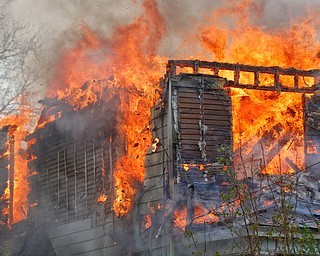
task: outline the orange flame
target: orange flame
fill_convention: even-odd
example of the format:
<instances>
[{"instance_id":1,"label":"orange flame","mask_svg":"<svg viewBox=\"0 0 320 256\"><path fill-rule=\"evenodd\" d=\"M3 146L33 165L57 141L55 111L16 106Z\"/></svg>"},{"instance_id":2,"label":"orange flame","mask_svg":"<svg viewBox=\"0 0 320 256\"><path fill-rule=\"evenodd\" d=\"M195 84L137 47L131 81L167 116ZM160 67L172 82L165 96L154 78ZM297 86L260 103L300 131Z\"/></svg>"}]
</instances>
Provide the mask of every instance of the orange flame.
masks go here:
<instances>
[{"instance_id":1,"label":"orange flame","mask_svg":"<svg viewBox=\"0 0 320 256\"><path fill-rule=\"evenodd\" d=\"M163 18L159 13L156 1L146 0L144 4L145 15L138 18L128 25L117 27L111 40L105 40L95 35L86 26L82 26L83 38L77 42L73 48L64 53L59 63L56 75L49 85L48 96L58 93L59 97L68 97L68 101L77 109L96 102L103 93L103 88L108 87L112 91L119 94L121 102L117 129L124 139L125 151L117 161L114 173L116 193L114 209L118 215L122 216L130 211L134 197L144 176L144 155L151 142L149 123L149 110L155 99L154 90L158 88L156 84L167 58L157 56L157 48L166 31ZM199 28L199 37L201 45L206 52L195 57L210 60L213 53L216 60L230 62L269 66L275 65L308 69L318 66L319 60L316 56L316 51L320 48L316 38L316 26L319 22L310 15L306 18L293 21L290 28L283 31L267 31L261 26L252 26L248 13L252 8L253 1L239 1L236 5L230 3L214 12L207 25ZM264 153L271 158L264 169L265 173L274 173L279 171L292 172L291 168L284 159L289 158L300 168L304 166L302 103L300 94L248 91L232 88L234 147L235 151L246 143L249 148L258 143L264 131L270 131L269 135L273 144L267 141L263 145ZM81 87L86 81L99 80L108 78L108 82L98 88L94 86L89 88L90 94L85 94ZM277 154L272 155L274 146L282 139L284 144ZM290 83L287 77L280 77L281 83ZM260 82L267 84L271 81L266 77ZM197 44L191 38L185 44ZM243 82L250 80L249 76L241 78ZM271 108L265 111L266 101ZM223 23L224 18L229 18L227 23ZM228 78L227 74L219 74ZM289 134L288 141L285 134ZM226 25L230 23L235 26Z\"/></svg>"},{"instance_id":2,"label":"orange flame","mask_svg":"<svg viewBox=\"0 0 320 256\"><path fill-rule=\"evenodd\" d=\"M279 29L275 31L267 30L261 25L252 25L250 18L254 2L249 0L235 3L229 3L214 12L208 24L215 24L206 26L200 28L199 36L203 47L214 55L216 60L237 63L245 63L250 65L273 66L279 66L287 68L294 67L302 69L313 69L319 66L319 59L317 53L320 48L316 31L320 23L320 19L316 19L314 15L315 10L307 10L308 16L291 21L290 27L283 30ZM304 159L302 101L301 94L288 93L264 92L251 90L231 89L232 103L234 146L235 152L244 145L248 147L241 150L249 152L256 143L261 144L265 155L271 154L269 161L263 168L265 173L294 172L284 159L289 158L300 168L304 168ZM280 82L289 86L293 84L293 78L285 77L280 78ZM268 85L273 78L267 77L259 80L261 84ZM281 140L283 144L276 154L272 154L272 150ZM264 136L266 131L270 131L269 135L271 139L266 139L262 144L260 138ZM241 83L252 83L252 78L244 76ZM232 80L231 74L219 72L220 75ZM309 84L306 77L301 83ZM226 17L229 23L223 22Z\"/></svg>"},{"instance_id":3,"label":"orange flame","mask_svg":"<svg viewBox=\"0 0 320 256\"><path fill-rule=\"evenodd\" d=\"M167 58L157 55L158 46L166 32L164 18L160 15L156 0L145 0L143 4L145 13L128 25L115 28L112 39L104 39L94 34L86 26L82 26L83 38L77 41L73 47L65 52L59 62L54 79L49 83L47 96L54 96L58 93L59 98L67 98L68 103L75 109L81 109L100 100L106 87L111 98L118 93L121 101L117 129L124 141L125 148L117 162L114 174L116 194L114 209L119 217L130 211L135 195L144 176L144 155L151 142L151 135L149 123L150 116L149 109L156 99L155 89L159 89L157 82L162 73ZM225 6L215 11L205 26L200 26L198 36L185 41L186 46L199 44L194 38L199 38L202 48L202 53L197 54L196 58L211 60L213 55L215 60L220 61L267 66L295 67L302 69L312 69L320 65L317 53L320 48L317 38L317 28L319 21L316 8L312 11L308 11L304 18L293 20L288 29L272 31L250 23L250 12L254 3L252 0L235 2L227 1ZM290 93L278 93L232 89L234 151L246 145L241 153L248 153L254 145L261 143L266 157L270 156L270 160L264 168L265 173L275 173L280 171L293 172L291 168L284 160L290 158L300 169L304 166L303 124L301 95ZM27 213L28 172L26 156L21 155L20 144L26 134L22 130L27 121L21 114L18 118L8 118L0 121L2 125L15 124L19 127L15 137L15 175L14 222L22 219ZM39 122L38 128L43 128L47 122L54 120L55 116L50 116ZM283 146L272 156L273 148L279 141L283 141ZM281 83L291 84L289 78L280 77ZM243 83L253 80L249 75L241 78ZM272 80L267 77L261 79L261 83L268 84ZM222 72L218 75L233 79L228 74ZM270 137L262 142L258 140L265 135ZM84 83L96 80L104 80L100 83ZM309 85L308 77L302 81Z\"/></svg>"},{"instance_id":4,"label":"orange flame","mask_svg":"<svg viewBox=\"0 0 320 256\"><path fill-rule=\"evenodd\" d=\"M173 223L175 227L181 229L185 229L187 222L187 209L186 207L182 209L176 209L174 212L172 219Z\"/></svg>"},{"instance_id":5,"label":"orange flame","mask_svg":"<svg viewBox=\"0 0 320 256\"><path fill-rule=\"evenodd\" d=\"M219 221L219 217L209 210L198 204L198 205L195 206L194 211L194 218L191 223L198 224L208 223L211 224L216 223ZM185 206L184 208L175 210L172 219L173 223L175 227L181 229L185 229L185 228L187 224L187 209Z\"/></svg>"},{"instance_id":6,"label":"orange flame","mask_svg":"<svg viewBox=\"0 0 320 256\"><path fill-rule=\"evenodd\" d=\"M203 171L205 170L205 166L211 166L211 164L205 164L207 165L203 164L189 164L186 163L182 164L182 166L185 171L189 171L190 169L190 167L197 167L199 171Z\"/></svg>"},{"instance_id":7,"label":"orange flame","mask_svg":"<svg viewBox=\"0 0 320 256\"><path fill-rule=\"evenodd\" d=\"M10 136L14 136L14 155L11 155L9 151L11 146L7 146L8 150L5 154L10 158L13 157L14 165L14 170L11 171L14 173L13 179L14 183L13 192L14 197L12 203L13 209L8 208L4 210L3 215L8 215L10 210L13 212L13 216L12 223L8 223L10 225L19 221L23 219L27 216L28 210L28 198L27 198L29 190L28 176L29 176L28 162L27 158L26 149L23 145L24 139L27 134L28 127L30 120L31 112L26 110L21 109L21 115L13 116L9 116L4 118L0 120L0 128L9 125L15 125L18 127L10 132ZM0 199L6 199L10 200L10 182L8 179L6 190ZM9 164L8 169L10 170L11 166Z\"/></svg>"},{"instance_id":8,"label":"orange flame","mask_svg":"<svg viewBox=\"0 0 320 256\"><path fill-rule=\"evenodd\" d=\"M76 109L82 108L99 100L98 95L103 95L104 88L108 88L111 94L118 94L121 101L118 114L117 132L124 138L125 150L117 161L114 172L115 186L115 192L114 211L121 216L130 211L138 187L138 183L142 182L144 175L144 166L145 152L150 145L151 135L149 123L150 115L150 109L156 99L155 89L159 89L157 84L164 71L166 59L157 56L157 47L166 30L164 25L164 21L158 10L156 0L145 0L143 6L146 13L128 25L115 28L113 36L111 40L102 39L89 30L86 26L82 26L83 38L76 43L75 47L65 52L58 64L58 69L54 79L49 83L48 96L55 96L58 91L59 98L66 97L68 101ZM89 88L90 96L79 87L88 81L104 79L108 77L108 81L96 87Z\"/></svg>"},{"instance_id":9,"label":"orange flame","mask_svg":"<svg viewBox=\"0 0 320 256\"><path fill-rule=\"evenodd\" d=\"M150 228L152 224L151 216L152 215L149 214L145 215L145 222L146 220L145 227L146 229Z\"/></svg>"},{"instance_id":10,"label":"orange flame","mask_svg":"<svg viewBox=\"0 0 320 256\"><path fill-rule=\"evenodd\" d=\"M107 195L103 194L100 194L98 198L97 199L97 203L99 204L103 204L105 201L106 203L107 197L108 199Z\"/></svg>"},{"instance_id":11,"label":"orange flame","mask_svg":"<svg viewBox=\"0 0 320 256\"><path fill-rule=\"evenodd\" d=\"M264 200L263 202L263 206L266 207L274 204L274 201L272 200Z\"/></svg>"},{"instance_id":12,"label":"orange flame","mask_svg":"<svg viewBox=\"0 0 320 256\"><path fill-rule=\"evenodd\" d=\"M195 208L195 218L194 223L199 224L206 222L207 223L211 224L216 223L219 221L219 217L207 209L206 209L200 205L197 205Z\"/></svg>"},{"instance_id":13,"label":"orange flame","mask_svg":"<svg viewBox=\"0 0 320 256\"><path fill-rule=\"evenodd\" d=\"M304 165L304 135L302 95L297 93L287 93L265 92L249 90L244 90L232 89L233 119L234 152L239 152L236 156L241 153L243 158L236 160L236 164L244 160L244 156L251 156L256 154L259 159L262 159L264 172L269 174L283 172L292 172L294 171L285 161L287 157L293 161L299 168L303 169ZM243 164L239 163L240 167Z\"/></svg>"}]
</instances>

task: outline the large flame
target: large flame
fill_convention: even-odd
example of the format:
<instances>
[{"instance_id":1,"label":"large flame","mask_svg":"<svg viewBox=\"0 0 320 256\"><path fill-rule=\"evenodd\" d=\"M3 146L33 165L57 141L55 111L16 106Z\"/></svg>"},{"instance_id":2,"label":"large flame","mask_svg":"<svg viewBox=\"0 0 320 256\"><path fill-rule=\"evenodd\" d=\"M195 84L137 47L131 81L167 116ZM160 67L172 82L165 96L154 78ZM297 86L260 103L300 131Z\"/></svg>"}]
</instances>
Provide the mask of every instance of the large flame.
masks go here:
<instances>
[{"instance_id":1,"label":"large flame","mask_svg":"<svg viewBox=\"0 0 320 256\"><path fill-rule=\"evenodd\" d=\"M119 216L124 215L130 211L137 190L144 176L144 155L151 142L151 134L149 124L149 109L155 102L158 79L162 77L167 57L158 55L158 47L166 33L165 20L159 12L156 0L143 1L144 13L128 25L116 27L110 40L94 33L85 25L81 25L82 38L75 42L73 47L64 52L57 63L57 69L54 77L49 83L47 96L58 96L66 99L76 110L97 102L107 86L109 97L119 93L121 102L118 117L118 132L124 140L125 149L118 158L114 172L116 195L113 208ZM185 58L193 57L200 59L268 66L294 67L301 69L313 69L319 67L319 59L316 55L320 49L316 31L320 21L314 9L302 18L292 21L290 26L273 30L252 23L258 20L260 13L253 0L246 0L235 3L227 0L225 6L214 11L205 24L199 25L198 37L189 36L184 46L194 50L200 44L202 51L196 57L194 52L190 52L190 56L179 56ZM274 157L263 171L270 173L276 172L281 164L286 171L292 171L284 161L287 157L299 167L303 168L303 133L302 102L300 94L251 91L232 89L234 148L235 152L243 145L250 147L257 144L262 135L269 136L274 144L282 140L285 145L280 149L278 160ZM25 216L27 201L27 158L21 155L17 145L15 179L14 221L18 221ZM17 124L19 133L26 122L21 114L18 120L2 120L1 125ZM88 88L85 93L81 87L87 81L108 79L105 83L91 83L98 85ZM262 146L268 155L273 145L264 142ZM18 145L25 133L17 134L15 139ZM288 79L282 77L282 83L291 83ZM260 81L267 84L271 82L266 78ZM228 74L220 73L220 75L232 79ZM243 77L244 81L248 81L249 77ZM310 83L306 80L301 82Z\"/></svg>"},{"instance_id":2,"label":"large flame","mask_svg":"<svg viewBox=\"0 0 320 256\"><path fill-rule=\"evenodd\" d=\"M253 161L258 159L258 161L263 160L259 164L262 171L268 174L294 171L287 162L288 158L300 169L304 168L304 138L303 134L304 128L302 100L302 95L297 93L289 93L265 92L250 90L242 90L232 89L233 119L233 128L234 148L236 160L235 164L238 169L243 171L250 176L253 174L248 174L248 170L254 165Z\"/></svg>"},{"instance_id":3,"label":"large flame","mask_svg":"<svg viewBox=\"0 0 320 256\"><path fill-rule=\"evenodd\" d=\"M96 96L90 96L78 95L83 93L80 87L88 80L96 80L108 78L113 81L110 91L119 95L121 101L118 114L118 124L117 131L124 139L125 151L119 158L116 164L114 173L116 193L114 209L118 215L123 215L131 209L135 194L144 176L144 167L145 153L151 142L151 135L149 123L150 117L150 109L157 97L155 90L159 88L158 83L165 67L166 59L157 56L157 47L165 32L164 20L158 11L156 0L144 1L145 14L126 26L116 27L112 39L107 40L94 34L86 27L82 26L83 38L77 42L73 48L64 53L58 65L57 73L49 86L48 95L53 96L58 92L59 97L66 97L71 104L78 109L96 101ZM90 88L94 95L104 90L108 83L96 88Z\"/></svg>"},{"instance_id":4,"label":"large flame","mask_svg":"<svg viewBox=\"0 0 320 256\"><path fill-rule=\"evenodd\" d=\"M288 68L293 67L303 69L313 69L319 67L319 60L317 53L320 48L316 33L320 20L315 18L312 11L307 10L308 16L291 21L290 27L273 31L266 29L262 26L250 24L256 6L253 1L242 1L214 11L210 24L200 28L199 37L203 47L213 53L216 60L228 62L264 66L278 66ZM293 162L298 168L303 169L304 164L303 116L302 94L266 92L251 90L231 89L233 122L234 148L236 155L236 166L241 170L240 166L249 167L243 164L245 158L259 153L260 158L264 158L262 165L263 171L267 173L294 172L286 160ZM293 77L284 77L280 78L280 82L288 86L293 86ZM245 73L239 80L243 83L252 84L254 79ZM260 78L260 84L268 85L273 82L273 78L266 76ZM232 74L225 72L219 74L233 81ZM298 82L304 86L308 86L310 80L306 78ZM254 14L260 15L259 9Z\"/></svg>"},{"instance_id":5,"label":"large flame","mask_svg":"<svg viewBox=\"0 0 320 256\"><path fill-rule=\"evenodd\" d=\"M10 225L19 221L23 219L27 216L28 210L28 193L29 191L28 178L30 174L28 167L28 163L29 159L26 152L26 148L23 143L25 138L26 137L31 114L30 110L20 110L19 115L9 116L0 120L0 127L11 126L8 131L8 136L10 137L7 144L7 148L8 152L6 154L10 160L11 158L14 162L14 166L8 165L8 169L13 175L13 191L10 191L10 181L8 180L7 184L7 188L1 198L1 199L12 200L10 197L10 192L14 195L12 206L9 205L4 211L4 215L9 215L9 212L12 212L13 219L8 220ZM14 150L10 152L10 147L14 146ZM10 146L10 138L12 143Z\"/></svg>"}]
</instances>

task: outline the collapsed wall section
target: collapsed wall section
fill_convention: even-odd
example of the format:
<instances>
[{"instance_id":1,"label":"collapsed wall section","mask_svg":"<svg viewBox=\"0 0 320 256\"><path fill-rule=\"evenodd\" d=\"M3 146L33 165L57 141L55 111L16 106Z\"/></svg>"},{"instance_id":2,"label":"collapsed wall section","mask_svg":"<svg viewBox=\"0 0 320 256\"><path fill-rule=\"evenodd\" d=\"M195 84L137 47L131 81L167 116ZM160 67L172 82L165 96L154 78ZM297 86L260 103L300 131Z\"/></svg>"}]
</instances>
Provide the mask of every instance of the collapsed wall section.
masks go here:
<instances>
[{"instance_id":1,"label":"collapsed wall section","mask_svg":"<svg viewBox=\"0 0 320 256\"><path fill-rule=\"evenodd\" d=\"M85 115L85 113L78 113L71 116L67 115L50 123L42 129L29 136L28 140L35 140L34 144L31 146L35 159L34 163L37 174L31 177L31 181L37 183L30 195L31 201L39 204L35 208L38 220L42 222L53 221L62 224L86 218L96 214L97 204L104 203L108 205L107 209L111 212L112 200L112 170L110 170L114 164L114 158L112 157L115 151L110 138L116 133L111 129L99 130L99 125L96 127L89 127L97 122L94 117L88 117L88 123L80 129L77 121L76 115ZM104 121L107 128L109 120L110 127L114 127L112 119ZM69 126L69 131L62 130ZM101 200L99 203L99 196L104 196Z\"/></svg>"},{"instance_id":2,"label":"collapsed wall section","mask_svg":"<svg viewBox=\"0 0 320 256\"><path fill-rule=\"evenodd\" d=\"M315 175L320 176L319 165L320 135L320 96L317 94L314 95L304 95L303 100L304 98L304 118L305 148L305 168L309 171Z\"/></svg>"},{"instance_id":3,"label":"collapsed wall section","mask_svg":"<svg viewBox=\"0 0 320 256\"><path fill-rule=\"evenodd\" d=\"M46 101L47 105L42 113L43 120L49 119L53 114L56 119L43 125L27 137L29 145L29 152L34 158L29 167L36 171L30 178L32 190L29 195L29 200L34 206L30 208L29 220L35 223L36 228L45 227L45 231L57 255L76 255L80 253L87 255L105 254L118 255L130 244L131 227L126 220L121 221L116 218L113 210L114 190L113 171L119 151L117 143L116 118L119 99L115 97L106 102L75 111L65 102L52 99ZM121 246L123 237L127 237L124 247Z\"/></svg>"},{"instance_id":4,"label":"collapsed wall section","mask_svg":"<svg viewBox=\"0 0 320 256\"><path fill-rule=\"evenodd\" d=\"M55 136L54 141L49 142L48 137L38 145L38 169L41 170L37 175L38 181L38 193L40 206L39 215L39 219L49 221L55 221L62 224L89 217L95 214L97 204L102 202L98 202L99 196L106 196L103 202L108 205L107 209L111 211L112 199L111 192L112 172L109 171L113 161L110 157L113 150L108 138L94 137L85 138L74 141L68 141L60 140L58 136Z\"/></svg>"}]
</instances>

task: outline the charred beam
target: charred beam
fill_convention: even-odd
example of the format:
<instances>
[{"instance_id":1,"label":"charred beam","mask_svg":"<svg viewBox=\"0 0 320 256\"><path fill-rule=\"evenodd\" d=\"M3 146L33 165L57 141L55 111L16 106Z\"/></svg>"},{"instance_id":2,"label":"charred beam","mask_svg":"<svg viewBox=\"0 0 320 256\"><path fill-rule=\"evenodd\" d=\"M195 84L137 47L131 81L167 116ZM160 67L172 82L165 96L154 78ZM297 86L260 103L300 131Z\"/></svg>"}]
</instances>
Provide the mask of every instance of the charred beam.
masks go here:
<instances>
[{"instance_id":1,"label":"charred beam","mask_svg":"<svg viewBox=\"0 0 320 256\"><path fill-rule=\"evenodd\" d=\"M14 218L13 212L14 202L14 164L15 148L14 150L15 144L15 140L14 133L16 130L17 126L10 126L9 129L9 137L10 135L9 142L9 151L10 153L9 158L10 166L8 170L9 188L10 193L9 202L9 210L8 223L10 227L13 222L13 218Z\"/></svg>"},{"instance_id":2,"label":"charred beam","mask_svg":"<svg viewBox=\"0 0 320 256\"><path fill-rule=\"evenodd\" d=\"M219 70L228 70L234 72L234 81L228 81L226 86L229 87L251 89L266 90L290 92L300 92L311 93L317 91L318 89L320 74L320 70L316 69L312 70L300 70L293 68L287 68L287 69L276 66L269 67L227 63L219 62L210 62L195 60L169 60L167 66L167 75L172 77L176 76L176 68L178 67L183 68L188 67L193 69L195 74L199 68L208 69L212 71L214 75L218 75ZM262 74L269 74L274 76L274 86L259 86L259 75ZM238 81L240 81L241 72L250 72L254 74L254 83L251 85L246 84L242 84ZM294 80L294 86L292 87L283 85L279 83L280 75L288 76L292 76ZM311 86L299 86L299 77L310 77L314 78L314 84Z\"/></svg>"},{"instance_id":3,"label":"charred beam","mask_svg":"<svg viewBox=\"0 0 320 256\"><path fill-rule=\"evenodd\" d=\"M306 70L300 70L293 68L287 68L287 69L276 66L267 67L263 66L253 66L249 65L237 64L218 62L211 62L195 60L169 60L167 66L167 71L174 71L177 66L181 68L188 67L194 68L195 64L193 63L197 62L199 68L203 68L212 69L217 68L220 70L227 70L236 71L237 69L244 72L258 72L268 74L275 74L277 73L281 75L296 76L294 75L309 77L320 77L320 69Z\"/></svg>"},{"instance_id":4,"label":"charred beam","mask_svg":"<svg viewBox=\"0 0 320 256\"><path fill-rule=\"evenodd\" d=\"M291 138L290 134L286 134L278 140L272 140L273 144L273 146L266 156L264 150L262 146L266 140L272 142L270 141L277 129L280 129L281 125L279 122L278 124L274 126L268 131L264 132L262 136L259 136L260 138L251 148L249 152L247 154L243 154L241 151L245 148L247 148L250 142L248 141L242 145L234 153L234 155L238 155L241 156L243 162L251 161L247 159L251 159L253 155L264 156L264 162L262 168L262 170L264 170L274 158L290 140Z\"/></svg>"}]
</instances>

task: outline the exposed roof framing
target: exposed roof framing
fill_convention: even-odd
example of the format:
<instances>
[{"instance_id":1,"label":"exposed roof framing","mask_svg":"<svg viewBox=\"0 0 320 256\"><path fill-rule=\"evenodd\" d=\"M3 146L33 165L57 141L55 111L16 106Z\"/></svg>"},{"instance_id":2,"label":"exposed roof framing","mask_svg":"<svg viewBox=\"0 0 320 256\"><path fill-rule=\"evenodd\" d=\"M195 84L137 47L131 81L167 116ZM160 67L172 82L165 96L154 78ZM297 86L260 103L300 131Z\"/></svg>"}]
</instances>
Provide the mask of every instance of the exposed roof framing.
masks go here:
<instances>
[{"instance_id":1,"label":"exposed roof framing","mask_svg":"<svg viewBox=\"0 0 320 256\"><path fill-rule=\"evenodd\" d=\"M219 76L219 71L224 70L233 71L233 80L228 80L226 86L227 87L250 89L275 91L280 92L289 92L312 93L320 89L320 70L316 69L312 70L300 70L293 68L285 69L277 66L269 67L227 63L219 62L211 62L195 60L169 60L167 66L167 76L175 76L177 73L177 67L182 68L192 68L194 74L199 73L199 69L207 69L208 71L212 71L212 75ZM244 84L240 82L241 71L242 72L253 73L253 84ZM273 85L265 85L261 84L260 77L261 74L266 74L273 75ZM280 82L280 76L288 76L293 78L293 85L291 86L285 85ZM305 77L313 78L313 84L309 85L305 82Z\"/></svg>"}]
</instances>

